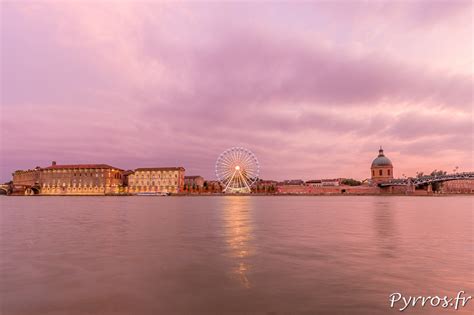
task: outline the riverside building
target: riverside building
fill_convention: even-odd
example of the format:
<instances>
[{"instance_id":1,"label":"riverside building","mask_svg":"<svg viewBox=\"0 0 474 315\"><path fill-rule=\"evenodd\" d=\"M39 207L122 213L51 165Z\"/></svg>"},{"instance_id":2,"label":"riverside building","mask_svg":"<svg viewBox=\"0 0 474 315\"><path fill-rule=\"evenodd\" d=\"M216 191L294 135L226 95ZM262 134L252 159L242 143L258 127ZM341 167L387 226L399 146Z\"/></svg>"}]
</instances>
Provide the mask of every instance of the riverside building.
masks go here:
<instances>
[{"instance_id":1,"label":"riverside building","mask_svg":"<svg viewBox=\"0 0 474 315\"><path fill-rule=\"evenodd\" d=\"M201 176L184 176L184 184L189 188L203 188L204 184L204 178Z\"/></svg>"},{"instance_id":2,"label":"riverside building","mask_svg":"<svg viewBox=\"0 0 474 315\"><path fill-rule=\"evenodd\" d=\"M371 167L371 178L373 183L386 182L393 179L393 166L391 161L384 154L382 147L381 146L379 150L379 154L373 161Z\"/></svg>"},{"instance_id":3,"label":"riverside building","mask_svg":"<svg viewBox=\"0 0 474 315\"><path fill-rule=\"evenodd\" d=\"M123 180L121 169L105 164L86 164L58 165L53 161L51 166L40 169L40 194L45 195L96 195L117 194L121 192Z\"/></svg>"},{"instance_id":4,"label":"riverside building","mask_svg":"<svg viewBox=\"0 0 474 315\"><path fill-rule=\"evenodd\" d=\"M22 170L16 170L12 175L14 185L15 184L19 186L34 186L39 184L41 168L38 167L34 169Z\"/></svg>"},{"instance_id":5,"label":"riverside building","mask_svg":"<svg viewBox=\"0 0 474 315\"><path fill-rule=\"evenodd\" d=\"M128 193L132 194L143 193L178 193L182 191L184 184L184 177L185 169L182 167L159 167L155 168L139 168L129 174L127 179L128 183Z\"/></svg>"}]
</instances>

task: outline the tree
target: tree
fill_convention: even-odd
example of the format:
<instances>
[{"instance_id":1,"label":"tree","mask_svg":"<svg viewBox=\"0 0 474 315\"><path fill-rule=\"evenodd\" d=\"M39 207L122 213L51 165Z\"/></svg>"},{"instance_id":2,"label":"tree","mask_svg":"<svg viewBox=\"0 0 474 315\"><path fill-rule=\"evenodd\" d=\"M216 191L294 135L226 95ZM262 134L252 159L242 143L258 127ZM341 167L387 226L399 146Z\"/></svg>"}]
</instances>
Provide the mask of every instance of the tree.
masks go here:
<instances>
[{"instance_id":1,"label":"tree","mask_svg":"<svg viewBox=\"0 0 474 315\"><path fill-rule=\"evenodd\" d=\"M442 189L443 185L443 183L441 182L435 182L433 183L432 184L432 190L435 191L439 191ZM437 171L436 169L431 172L430 176L439 176L446 175L447 173L446 171L438 170Z\"/></svg>"},{"instance_id":2,"label":"tree","mask_svg":"<svg viewBox=\"0 0 474 315\"><path fill-rule=\"evenodd\" d=\"M362 184L363 183L359 181L351 178L342 179L341 184L344 185L354 186L358 186Z\"/></svg>"},{"instance_id":3,"label":"tree","mask_svg":"<svg viewBox=\"0 0 474 315\"><path fill-rule=\"evenodd\" d=\"M417 178L420 178L424 176L424 172L417 172L416 175Z\"/></svg>"},{"instance_id":4,"label":"tree","mask_svg":"<svg viewBox=\"0 0 474 315\"><path fill-rule=\"evenodd\" d=\"M438 176L445 175L448 173L445 171L439 170L439 171L435 169L435 170L432 171L430 175L431 176Z\"/></svg>"},{"instance_id":5,"label":"tree","mask_svg":"<svg viewBox=\"0 0 474 315\"><path fill-rule=\"evenodd\" d=\"M433 177L445 175L447 174L447 172L442 170L438 170L434 169L429 175L425 175L424 172L417 172L416 175L417 178L421 178L426 177L433 176ZM438 191L442 189L443 183L441 182L434 182L436 183L432 183L432 187L433 191Z\"/></svg>"}]
</instances>

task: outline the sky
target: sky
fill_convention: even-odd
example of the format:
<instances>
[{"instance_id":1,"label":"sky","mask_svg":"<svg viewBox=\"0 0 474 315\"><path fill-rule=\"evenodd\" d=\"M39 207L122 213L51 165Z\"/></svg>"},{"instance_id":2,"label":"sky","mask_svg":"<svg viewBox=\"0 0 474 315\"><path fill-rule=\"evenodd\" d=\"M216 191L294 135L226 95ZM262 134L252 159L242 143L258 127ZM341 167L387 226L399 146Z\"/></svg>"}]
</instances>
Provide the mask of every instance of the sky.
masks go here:
<instances>
[{"instance_id":1,"label":"sky","mask_svg":"<svg viewBox=\"0 0 474 315\"><path fill-rule=\"evenodd\" d=\"M260 178L280 180L348 177L363 179L370 177L370 166L381 144L393 164L395 177L412 176L418 171L429 172L435 169L473 171L473 29L474 3L469 1L397 1L279 2L171 2L1 1L1 50L0 181L9 181L14 170L50 165L53 159L59 164L104 163L124 169L143 167L184 166L188 175L199 175L215 180L214 167L218 154L230 147L241 146L252 150L260 162Z\"/></svg>"}]
</instances>

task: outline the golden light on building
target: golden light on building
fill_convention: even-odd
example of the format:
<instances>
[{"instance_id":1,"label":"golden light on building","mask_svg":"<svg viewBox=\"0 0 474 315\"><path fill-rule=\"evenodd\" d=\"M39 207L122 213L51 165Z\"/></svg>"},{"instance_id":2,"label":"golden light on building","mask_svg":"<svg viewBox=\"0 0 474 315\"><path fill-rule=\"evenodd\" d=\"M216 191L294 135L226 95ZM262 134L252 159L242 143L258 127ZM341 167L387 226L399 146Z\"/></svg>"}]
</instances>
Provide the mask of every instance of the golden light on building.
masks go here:
<instances>
[{"instance_id":1,"label":"golden light on building","mask_svg":"<svg viewBox=\"0 0 474 315\"><path fill-rule=\"evenodd\" d=\"M139 168L128 175L128 193L132 194L147 193L178 193L183 189L184 183L184 177L185 169L182 167L160 167L156 168Z\"/></svg>"}]
</instances>

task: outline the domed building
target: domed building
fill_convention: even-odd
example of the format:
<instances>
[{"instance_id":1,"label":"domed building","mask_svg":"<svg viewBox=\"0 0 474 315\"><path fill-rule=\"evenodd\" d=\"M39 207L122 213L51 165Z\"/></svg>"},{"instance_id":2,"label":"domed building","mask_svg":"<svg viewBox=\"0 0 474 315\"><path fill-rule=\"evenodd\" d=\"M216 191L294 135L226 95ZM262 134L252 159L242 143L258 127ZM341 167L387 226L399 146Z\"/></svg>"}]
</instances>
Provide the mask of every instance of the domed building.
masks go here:
<instances>
[{"instance_id":1,"label":"domed building","mask_svg":"<svg viewBox=\"0 0 474 315\"><path fill-rule=\"evenodd\" d=\"M381 146L379 150L379 154L373 161L371 167L371 176L372 182L376 182L375 183L387 181L393 178L393 166L391 161L384 154L382 147Z\"/></svg>"}]
</instances>

